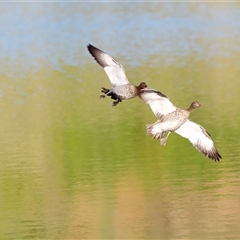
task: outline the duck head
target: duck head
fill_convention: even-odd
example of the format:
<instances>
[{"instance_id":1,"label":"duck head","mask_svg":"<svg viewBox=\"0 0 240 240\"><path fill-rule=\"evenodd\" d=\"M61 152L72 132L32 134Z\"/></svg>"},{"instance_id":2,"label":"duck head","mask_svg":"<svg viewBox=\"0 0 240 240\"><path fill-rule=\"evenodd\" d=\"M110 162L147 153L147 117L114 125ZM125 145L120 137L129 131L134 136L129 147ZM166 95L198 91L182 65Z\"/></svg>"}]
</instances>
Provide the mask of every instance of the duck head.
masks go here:
<instances>
[{"instance_id":1,"label":"duck head","mask_svg":"<svg viewBox=\"0 0 240 240\"><path fill-rule=\"evenodd\" d=\"M202 107L201 106L201 104L199 102L195 101L193 102L192 102L190 106L190 107L186 110L191 111L194 109Z\"/></svg>"},{"instance_id":2,"label":"duck head","mask_svg":"<svg viewBox=\"0 0 240 240\"><path fill-rule=\"evenodd\" d=\"M143 89L147 88L147 84L145 82L141 82L137 88L140 90Z\"/></svg>"}]
</instances>

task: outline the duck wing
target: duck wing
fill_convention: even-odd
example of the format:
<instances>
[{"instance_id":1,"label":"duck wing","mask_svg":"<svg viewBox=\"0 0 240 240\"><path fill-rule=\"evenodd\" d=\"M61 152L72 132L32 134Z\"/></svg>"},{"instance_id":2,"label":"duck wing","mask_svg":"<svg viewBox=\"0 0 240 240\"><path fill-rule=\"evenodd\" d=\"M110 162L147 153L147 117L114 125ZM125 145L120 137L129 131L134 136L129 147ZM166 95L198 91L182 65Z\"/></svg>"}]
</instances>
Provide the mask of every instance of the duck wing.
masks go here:
<instances>
[{"instance_id":1,"label":"duck wing","mask_svg":"<svg viewBox=\"0 0 240 240\"><path fill-rule=\"evenodd\" d=\"M176 106L172 104L172 103L167 96L158 91L151 89L142 89L140 92L139 96L145 103L149 105L156 117L160 118L163 115L174 111L178 108Z\"/></svg>"},{"instance_id":2,"label":"duck wing","mask_svg":"<svg viewBox=\"0 0 240 240\"><path fill-rule=\"evenodd\" d=\"M94 58L99 65L103 67L105 71L109 78L109 79L113 86L128 84L129 82L127 78L124 70L121 64L120 64L113 58L101 50L90 44L87 47L90 53Z\"/></svg>"},{"instance_id":3,"label":"duck wing","mask_svg":"<svg viewBox=\"0 0 240 240\"><path fill-rule=\"evenodd\" d=\"M218 161L222 158L215 146L214 143L211 138L210 134L200 125L192 121L188 120L182 125L182 126L175 131L178 134L183 137L188 139L198 151L199 151L207 157L213 160Z\"/></svg>"}]
</instances>

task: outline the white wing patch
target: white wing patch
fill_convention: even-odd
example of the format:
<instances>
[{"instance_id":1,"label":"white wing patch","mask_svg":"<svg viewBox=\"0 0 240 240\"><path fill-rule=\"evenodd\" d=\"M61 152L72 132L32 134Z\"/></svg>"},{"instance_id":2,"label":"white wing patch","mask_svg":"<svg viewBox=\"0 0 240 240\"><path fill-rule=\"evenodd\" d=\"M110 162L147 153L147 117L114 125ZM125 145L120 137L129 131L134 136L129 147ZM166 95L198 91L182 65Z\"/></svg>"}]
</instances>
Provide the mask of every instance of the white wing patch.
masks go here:
<instances>
[{"instance_id":1,"label":"white wing patch","mask_svg":"<svg viewBox=\"0 0 240 240\"><path fill-rule=\"evenodd\" d=\"M121 64L120 64L113 58L101 50L97 48L90 44L87 47L89 52L94 58L99 65L103 67L105 71L109 78L109 79L113 86L128 84L129 82L127 78L124 70Z\"/></svg>"},{"instance_id":2,"label":"white wing patch","mask_svg":"<svg viewBox=\"0 0 240 240\"><path fill-rule=\"evenodd\" d=\"M167 96L166 96L160 92L154 90L148 89L142 89L140 93L140 97L145 103L149 105L156 117L159 117L160 115L167 114L167 113L175 111L177 108L177 107L173 105L171 101L169 100Z\"/></svg>"},{"instance_id":3,"label":"white wing patch","mask_svg":"<svg viewBox=\"0 0 240 240\"><path fill-rule=\"evenodd\" d=\"M213 141L212 140L209 133L200 125L196 123L189 120L187 120L182 126L175 131L178 134L183 137L188 139L194 146L195 148L206 156L216 161L217 160L219 161L221 157L216 148Z\"/></svg>"}]
</instances>

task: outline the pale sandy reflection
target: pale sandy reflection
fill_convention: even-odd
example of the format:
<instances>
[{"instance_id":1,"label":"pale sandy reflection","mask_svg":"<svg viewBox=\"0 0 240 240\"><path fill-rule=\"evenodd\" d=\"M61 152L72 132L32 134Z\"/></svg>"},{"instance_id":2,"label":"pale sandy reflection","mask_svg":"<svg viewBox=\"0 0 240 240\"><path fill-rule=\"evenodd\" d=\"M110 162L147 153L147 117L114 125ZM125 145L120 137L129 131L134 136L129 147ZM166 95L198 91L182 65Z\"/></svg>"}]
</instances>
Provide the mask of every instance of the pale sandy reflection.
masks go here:
<instances>
[{"instance_id":1,"label":"pale sandy reflection","mask_svg":"<svg viewBox=\"0 0 240 240\"><path fill-rule=\"evenodd\" d=\"M192 191L194 184L190 184L187 191L184 189L180 190L173 186L161 188L149 196L148 192L144 191L143 182L136 177L129 173L130 179L120 179L114 190L115 199L112 201L106 201L105 197L97 192L90 195L79 195L71 208L72 213L70 213L72 219L70 222L67 236L75 239L78 235L82 238L94 238L94 236L99 236L99 238L107 238L122 239L126 238L137 239L147 238L162 239L170 239L174 238L191 239L196 235L200 238L226 238L235 239L239 233L238 224L240 218L237 212L239 209L239 186L234 186L229 188L221 187L221 183L217 183L220 187L207 190ZM93 196L99 199L93 202Z\"/></svg>"}]
</instances>

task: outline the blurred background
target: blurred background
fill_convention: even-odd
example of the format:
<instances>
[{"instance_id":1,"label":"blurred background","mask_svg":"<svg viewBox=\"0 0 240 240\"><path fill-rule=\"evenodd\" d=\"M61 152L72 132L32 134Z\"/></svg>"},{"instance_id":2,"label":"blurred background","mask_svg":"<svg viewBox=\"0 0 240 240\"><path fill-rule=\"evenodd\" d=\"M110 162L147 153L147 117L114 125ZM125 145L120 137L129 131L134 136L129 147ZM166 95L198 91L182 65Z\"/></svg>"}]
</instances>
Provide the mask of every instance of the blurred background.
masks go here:
<instances>
[{"instance_id":1,"label":"blurred background","mask_svg":"<svg viewBox=\"0 0 240 240\"><path fill-rule=\"evenodd\" d=\"M0 3L0 111L1 115L0 126L1 139L0 144L0 239L227 239L240 239L240 185L239 138L240 106L239 102L240 80L240 3L190 3L104 2L84 3L54 3L44 2ZM123 65L129 81L137 85L142 81L167 95L175 105L185 108L196 99L203 106L191 115L191 119L205 127L210 133L223 159L217 163L208 159L200 153L185 139L173 133L165 147L160 146L159 142L146 135L145 125L154 122L156 118L149 107L137 98L123 102L113 109L111 98L99 99L100 88L112 86L105 73L88 52L86 47L88 42L108 53Z\"/></svg>"}]
</instances>

